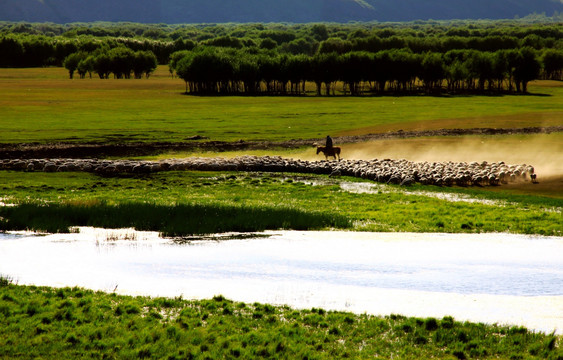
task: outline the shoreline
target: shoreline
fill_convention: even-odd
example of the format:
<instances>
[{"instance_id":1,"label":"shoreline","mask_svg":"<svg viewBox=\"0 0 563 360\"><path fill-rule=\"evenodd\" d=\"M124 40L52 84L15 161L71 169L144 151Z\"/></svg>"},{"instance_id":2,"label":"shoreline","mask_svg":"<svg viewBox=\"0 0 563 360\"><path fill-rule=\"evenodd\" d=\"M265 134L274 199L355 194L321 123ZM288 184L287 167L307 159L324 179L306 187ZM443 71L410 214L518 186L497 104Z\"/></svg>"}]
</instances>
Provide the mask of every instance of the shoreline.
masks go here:
<instances>
[{"instance_id":1,"label":"shoreline","mask_svg":"<svg viewBox=\"0 0 563 360\"><path fill-rule=\"evenodd\" d=\"M269 231L258 233L269 237L256 239L214 240L198 240L177 245L173 241L160 238L156 232L134 232L130 229L107 229L81 228L84 232L73 234L60 234L4 240L4 247L10 242L15 246L24 247L32 243L35 250L27 252L28 256L43 255L51 250L71 247L79 259L66 259L55 269L43 272L33 280L29 276L29 265L25 269L14 260L11 276L25 285L64 287L75 286L127 295L178 297L193 300L207 299L220 294L230 299L249 303L258 302L303 309L318 307L328 310L364 313L383 316L395 313L418 317L437 317L452 316L458 320L492 324L524 326L535 331L563 333L563 295L527 295L509 287L510 293L488 289L483 281L466 280L483 290L442 290L417 286L391 288L384 285L387 279L394 279L397 275L379 272L379 257L388 258L407 245L416 248L402 255L414 272L408 276L416 278L429 271L440 271L442 266L451 267L450 262L473 264L482 252L475 248L475 242L487 247L489 255L483 261L494 267L499 261L495 254L502 253L515 272L521 266L529 267L529 261L537 261L557 267L557 249L563 245L563 237L536 236L507 234L377 233L314 231ZM340 269L338 278L332 278L330 269L315 270L305 265L314 253L316 260ZM373 285L364 284L353 274L369 265L369 279L379 278ZM246 252L252 246L254 253L245 255L249 262L243 267L233 265L244 260L232 255L240 251ZM430 251L420 259L420 249L439 246L447 257ZM351 244L362 252L343 251L342 236L349 238L346 247ZM394 260L383 266L390 271L398 266L405 271L409 271ZM447 289L451 274L441 276L440 288ZM471 278L478 277L483 265L475 264L474 275L465 274ZM79 258L90 253L96 248L96 259ZM302 251L296 252L286 248L290 246L301 246ZM132 272L126 262L136 263L136 270ZM179 270L179 265L190 268L189 274ZM254 267L262 268L261 275L254 274ZM79 265L72 273L63 269ZM117 258L120 254L128 259L123 263ZM431 262L433 270L419 261ZM85 275L86 270L95 273L95 277ZM326 244L325 251L318 248L320 243ZM95 270L99 264L104 264L104 269ZM271 276L283 276L272 282ZM132 246L135 253L126 255ZM265 259L270 259L267 266L262 265ZM453 269L457 280L459 270ZM542 254L551 253L549 260ZM525 250L526 246L532 246L532 251ZM299 272L300 280L294 281ZM213 276L215 270L221 275Z\"/></svg>"}]
</instances>

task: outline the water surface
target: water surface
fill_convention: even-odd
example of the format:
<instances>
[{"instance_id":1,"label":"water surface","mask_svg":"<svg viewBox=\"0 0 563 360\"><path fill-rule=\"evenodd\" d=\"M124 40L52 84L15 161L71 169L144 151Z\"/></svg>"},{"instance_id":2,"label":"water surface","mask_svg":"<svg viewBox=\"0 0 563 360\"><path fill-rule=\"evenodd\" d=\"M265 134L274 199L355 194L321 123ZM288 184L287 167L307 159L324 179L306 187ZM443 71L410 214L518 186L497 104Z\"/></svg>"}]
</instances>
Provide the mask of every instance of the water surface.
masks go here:
<instances>
[{"instance_id":1,"label":"water surface","mask_svg":"<svg viewBox=\"0 0 563 360\"><path fill-rule=\"evenodd\" d=\"M179 296L186 298L207 298L220 294L237 301L285 304L300 308L316 307L386 315L393 313L422 317L451 315L460 320L522 325L542 331L563 331L563 238L501 234L430 234L331 232L267 232L258 238L218 241L212 240L179 242L160 238L157 233L81 228L81 233L40 236L28 234L0 234L0 273L11 277L23 284L59 286L77 286L136 295Z\"/></svg>"}]
</instances>

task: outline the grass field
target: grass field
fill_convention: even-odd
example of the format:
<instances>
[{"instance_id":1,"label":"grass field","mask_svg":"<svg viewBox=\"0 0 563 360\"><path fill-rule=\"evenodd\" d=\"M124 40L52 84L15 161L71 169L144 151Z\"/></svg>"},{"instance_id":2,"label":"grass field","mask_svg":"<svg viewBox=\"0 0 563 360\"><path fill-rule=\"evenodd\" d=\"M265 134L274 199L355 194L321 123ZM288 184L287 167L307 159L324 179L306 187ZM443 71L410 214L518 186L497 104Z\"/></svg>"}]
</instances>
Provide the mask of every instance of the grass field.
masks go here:
<instances>
[{"instance_id":1,"label":"grass field","mask_svg":"<svg viewBox=\"0 0 563 360\"><path fill-rule=\"evenodd\" d=\"M563 84L556 82L539 82L530 84L531 95L520 96L398 97L202 97L182 95L184 85L182 80L170 77L166 67L160 67L150 79L134 80L69 79L66 70L62 68L28 69L0 69L0 143L70 141L82 142L165 141L178 142L195 135L206 136L213 140L265 139L278 140L320 138L330 134L334 136L398 130L487 127L517 127L561 125L563 116Z\"/></svg>"},{"instance_id":2,"label":"grass field","mask_svg":"<svg viewBox=\"0 0 563 360\"><path fill-rule=\"evenodd\" d=\"M347 358L408 359L434 358L439 359L560 359L563 355L560 337L527 331L525 328L455 322L451 317L435 318L408 318L398 315L384 317L325 311L321 309L299 310L256 303L252 304L231 301L220 296L200 301L187 301L180 298L173 299L119 296L77 288L64 288L28 287L11 285L8 278L0 277L0 357L8 359L40 358L45 359L75 358L132 359L339 359Z\"/></svg>"},{"instance_id":3,"label":"grass field","mask_svg":"<svg viewBox=\"0 0 563 360\"><path fill-rule=\"evenodd\" d=\"M134 227L140 230L150 230L179 235L228 231L257 231L267 229L326 229L335 228L365 231L452 232L506 232L530 234L562 235L563 225L560 220L563 199L495 193L477 189L450 189L444 198L442 188L427 186L404 187L380 185L369 194L343 190L337 182L326 177L283 174L269 174L186 172L168 172L139 177L102 177L87 173L30 173L2 171L0 175L0 190L6 203L25 204L19 207L0 207L1 226L7 229L32 229L54 231L66 231L69 226Z\"/></svg>"},{"instance_id":4,"label":"grass field","mask_svg":"<svg viewBox=\"0 0 563 360\"><path fill-rule=\"evenodd\" d=\"M44 173L0 171L0 228L63 231L74 225L133 227L176 235L222 231L257 231L267 229L350 229L364 231L454 232L505 232L562 236L563 180L563 133L535 135L444 137L387 140L344 145L344 159L403 158L418 161L499 161L534 164L540 184L525 183L483 188L446 188L416 185L408 188L378 184L368 194L343 189L339 183L353 179L281 174L170 172L141 176L102 177L91 173ZM532 333L523 328L454 322L452 318L420 319L393 315L382 317L231 302L220 296L204 301L119 296L82 289L59 289L17 286L0 273L0 358L164 358L171 359L264 358L297 359L371 358L506 359L563 359L561 337ZM0 143L71 141L75 142L182 141L197 134L215 140L287 140L396 131L485 127L511 128L563 125L563 82L532 82L529 89L534 95L518 96L402 97L199 97L183 95L184 81L170 78L166 67L160 67L150 79L134 80L69 79L65 69L0 69ZM287 150L278 149L221 153L222 157L247 154L278 155L311 160L318 159L311 148ZM153 157L214 156L218 153L168 153Z\"/></svg>"},{"instance_id":5,"label":"grass field","mask_svg":"<svg viewBox=\"0 0 563 360\"><path fill-rule=\"evenodd\" d=\"M160 67L150 79L132 80L69 79L63 68L27 69L0 69L0 142L101 141L180 141L197 134L216 140L258 139L277 140L324 137L328 133L336 136L403 129L409 130L474 127L517 127L561 125L563 116L563 84L558 82L534 82L529 89L535 96L386 97L199 97L182 95L183 81L170 77L166 67ZM234 176L234 181L223 181L229 175L172 174L140 179L97 178L93 175L1 173L4 195L13 202L63 202L119 205L129 202L170 206L177 204L205 204L212 209L222 205L243 213L241 202L256 209L283 207L308 212L321 208L341 213L354 223L354 229L384 231L442 231L453 232L464 231L508 231L526 233L560 234L560 203L552 204L550 199L563 199L563 132L550 134L530 135L444 137L387 140L345 145L343 156L348 159L403 158L416 161L501 161L535 165L540 184L523 183L486 189L450 189L446 192L456 192L518 204L527 197L515 198L512 194L531 195L535 203L559 209L552 215L538 208L529 214L526 206L502 207L483 204L454 203L430 197L414 197L399 191L385 191L385 196L344 193L336 186L289 186L286 182L266 177ZM220 154L226 156L249 154L278 155L310 160L321 159L309 148L289 150L274 149L257 152L244 151ZM158 157L217 156L217 153L167 153ZM418 187L427 192L445 192L440 188ZM337 199L338 207L331 206Z\"/></svg>"}]
</instances>

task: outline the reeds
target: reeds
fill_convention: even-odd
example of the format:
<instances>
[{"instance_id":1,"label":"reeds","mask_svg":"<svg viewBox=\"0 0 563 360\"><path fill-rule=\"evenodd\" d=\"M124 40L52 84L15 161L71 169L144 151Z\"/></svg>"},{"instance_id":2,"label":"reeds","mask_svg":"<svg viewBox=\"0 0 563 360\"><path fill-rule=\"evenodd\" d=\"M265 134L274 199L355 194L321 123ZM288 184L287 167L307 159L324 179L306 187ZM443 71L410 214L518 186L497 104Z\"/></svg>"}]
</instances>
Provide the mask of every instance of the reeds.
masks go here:
<instances>
[{"instance_id":1,"label":"reeds","mask_svg":"<svg viewBox=\"0 0 563 360\"><path fill-rule=\"evenodd\" d=\"M8 286L9 285L13 283L14 281L12 277L6 275L0 274L0 287Z\"/></svg>"},{"instance_id":2,"label":"reeds","mask_svg":"<svg viewBox=\"0 0 563 360\"><path fill-rule=\"evenodd\" d=\"M206 234L230 232L253 232L271 229L283 229L304 230L328 228L351 228L351 223L345 216L314 211L309 211L286 207L238 206L219 204L188 204L162 205L142 203L127 203L116 205L99 204L87 205L65 204L47 204L25 203L15 207L0 208L0 230L30 230L54 233L67 232L74 226L88 226L108 228L120 228L129 227L143 231L159 231L163 236L172 237L200 234Z\"/></svg>"}]
</instances>

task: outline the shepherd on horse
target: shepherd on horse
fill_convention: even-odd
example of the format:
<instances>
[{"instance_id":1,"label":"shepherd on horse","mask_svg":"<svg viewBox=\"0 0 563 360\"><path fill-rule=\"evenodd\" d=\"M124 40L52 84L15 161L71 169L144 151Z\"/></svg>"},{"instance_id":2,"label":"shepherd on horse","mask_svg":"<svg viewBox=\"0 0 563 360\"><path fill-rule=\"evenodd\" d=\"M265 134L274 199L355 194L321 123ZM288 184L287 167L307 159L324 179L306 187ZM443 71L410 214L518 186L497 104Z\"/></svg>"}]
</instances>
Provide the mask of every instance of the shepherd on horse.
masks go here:
<instances>
[{"instance_id":1,"label":"shepherd on horse","mask_svg":"<svg viewBox=\"0 0 563 360\"><path fill-rule=\"evenodd\" d=\"M329 136L326 137L326 142L325 146L317 146L317 150L316 154L318 154L322 151L325 156L325 158L327 161L329 156L333 156L336 161L337 157L340 162L340 159L341 147L334 147L333 144L332 138Z\"/></svg>"}]
</instances>

